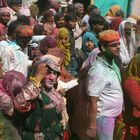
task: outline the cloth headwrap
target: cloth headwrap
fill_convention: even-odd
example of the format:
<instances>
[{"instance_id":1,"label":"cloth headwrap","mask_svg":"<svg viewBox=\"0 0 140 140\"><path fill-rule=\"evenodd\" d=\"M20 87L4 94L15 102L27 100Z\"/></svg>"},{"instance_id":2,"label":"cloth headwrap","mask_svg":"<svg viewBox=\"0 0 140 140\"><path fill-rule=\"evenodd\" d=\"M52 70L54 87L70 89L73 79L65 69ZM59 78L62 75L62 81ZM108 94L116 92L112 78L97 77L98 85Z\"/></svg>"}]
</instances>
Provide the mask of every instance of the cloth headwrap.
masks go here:
<instances>
[{"instance_id":1,"label":"cloth headwrap","mask_svg":"<svg viewBox=\"0 0 140 140\"><path fill-rule=\"evenodd\" d=\"M59 64L60 58L50 54L45 54L47 55L44 55L40 58L43 60L47 58L51 59L57 64Z\"/></svg>"},{"instance_id":2,"label":"cloth headwrap","mask_svg":"<svg viewBox=\"0 0 140 140\"><path fill-rule=\"evenodd\" d=\"M71 55L70 54L70 48L69 37L69 33L67 29L65 28L60 28L59 30L57 42L57 47L63 49L65 54L64 66L65 64L66 68L69 64ZM67 43L64 45L61 44L59 40L60 37L68 37Z\"/></svg>"},{"instance_id":3,"label":"cloth headwrap","mask_svg":"<svg viewBox=\"0 0 140 140\"><path fill-rule=\"evenodd\" d=\"M56 59L60 59L52 55L45 55L41 57L40 60L41 62L46 63L47 63L47 64L52 70L57 72L60 73L60 67L58 63L57 64L58 60Z\"/></svg>"},{"instance_id":4,"label":"cloth headwrap","mask_svg":"<svg viewBox=\"0 0 140 140\"><path fill-rule=\"evenodd\" d=\"M29 8L27 7L21 7L19 11L19 15L24 15L28 17L31 16L31 13Z\"/></svg>"},{"instance_id":5,"label":"cloth headwrap","mask_svg":"<svg viewBox=\"0 0 140 140\"><path fill-rule=\"evenodd\" d=\"M6 7L2 7L4 8L0 8L0 14L3 13L10 13L9 9Z\"/></svg>"},{"instance_id":6,"label":"cloth headwrap","mask_svg":"<svg viewBox=\"0 0 140 140\"><path fill-rule=\"evenodd\" d=\"M18 36L27 37L31 37L33 33L33 30L30 26L26 25L19 25L16 29L16 33Z\"/></svg>"},{"instance_id":7,"label":"cloth headwrap","mask_svg":"<svg viewBox=\"0 0 140 140\"><path fill-rule=\"evenodd\" d=\"M129 66L128 72L128 76L131 77L137 81L140 82L140 71L139 73L140 69L140 54L138 54L134 56L131 60Z\"/></svg>"},{"instance_id":8,"label":"cloth headwrap","mask_svg":"<svg viewBox=\"0 0 140 140\"><path fill-rule=\"evenodd\" d=\"M112 30L106 30L101 32L100 32L99 36L99 40L103 42L108 42L119 41L120 38L118 33L116 31Z\"/></svg>"},{"instance_id":9,"label":"cloth headwrap","mask_svg":"<svg viewBox=\"0 0 140 140\"><path fill-rule=\"evenodd\" d=\"M131 23L134 24L136 24L137 20L132 17L128 17L126 20Z\"/></svg>"},{"instance_id":10,"label":"cloth headwrap","mask_svg":"<svg viewBox=\"0 0 140 140\"><path fill-rule=\"evenodd\" d=\"M48 67L59 74L60 74L60 68L59 64L56 63L56 60L52 60L55 59L55 56L53 57L45 55L37 59L34 63L32 68L32 72L31 75L34 76L36 72L38 66L42 63L47 64L46 66Z\"/></svg>"},{"instance_id":11,"label":"cloth headwrap","mask_svg":"<svg viewBox=\"0 0 140 140\"><path fill-rule=\"evenodd\" d=\"M13 70L7 72L3 75L2 82L3 87L7 90L7 92L12 92L10 91L15 89L11 89L16 87L12 87L15 83L14 79L15 80L16 80L20 82L21 84L19 85L23 86L25 84L26 80L25 76L20 72ZM12 93L8 93L10 94Z\"/></svg>"},{"instance_id":12,"label":"cloth headwrap","mask_svg":"<svg viewBox=\"0 0 140 140\"><path fill-rule=\"evenodd\" d=\"M69 33L67 29L65 28L60 28L59 31L59 37L69 37Z\"/></svg>"},{"instance_id":13,"label":"cloth headwrap","mask_svg":"<svg viewBox=\"0 0 140 140\"><path fill-rule=\"evenodd\" d=\"M87 41L91 41L94 45L94 48L97 48L98 46L98 40L93 33L89 32L87 32L83 35L82 44L82 50L85 54L86 55L88 56L90 52L86 50L88 49L86 47L85 44Z\"/></svg>"},{"instance_id":14,"label":"cloth headwrap","mask_svg":"<svg viewBox=\"0 0 140 140\"><path fill-rule=\"evenodd\" d=\"M94 43L95 47L98 47L98 40L93 33L89 32L86 32L83 37L83 43L85 43L85 42L90 40L91 41Z\"/></svg>"}]
</instances>

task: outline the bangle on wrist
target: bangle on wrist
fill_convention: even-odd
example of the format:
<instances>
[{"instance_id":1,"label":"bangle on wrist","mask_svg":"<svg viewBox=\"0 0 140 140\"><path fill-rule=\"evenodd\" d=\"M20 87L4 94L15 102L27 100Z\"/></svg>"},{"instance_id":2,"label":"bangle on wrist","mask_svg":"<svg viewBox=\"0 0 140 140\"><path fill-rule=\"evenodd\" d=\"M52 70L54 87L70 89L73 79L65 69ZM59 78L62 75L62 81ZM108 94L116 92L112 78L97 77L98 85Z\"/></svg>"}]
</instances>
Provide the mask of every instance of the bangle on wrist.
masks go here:
<instances>
[{"instance_id":1,"label":"bangle on wrist","mask_svg":"<svg viewBox=\"0 0 140 140\"><path fill-rule=\"evenodd\" d=\"M30 77L29 79L34 82L34 84L38 87L40 87L41 86L40 81L39 81L34 77Z\"/></svg>"}]
</instances>

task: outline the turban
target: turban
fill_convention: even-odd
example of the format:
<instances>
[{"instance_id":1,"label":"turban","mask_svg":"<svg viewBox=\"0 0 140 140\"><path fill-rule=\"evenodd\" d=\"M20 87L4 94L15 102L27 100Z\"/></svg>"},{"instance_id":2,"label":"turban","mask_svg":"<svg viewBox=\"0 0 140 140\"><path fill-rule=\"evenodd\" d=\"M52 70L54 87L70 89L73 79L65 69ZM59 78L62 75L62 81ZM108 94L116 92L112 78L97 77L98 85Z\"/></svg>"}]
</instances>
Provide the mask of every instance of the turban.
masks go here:
<instances>
[{"instance_id":1,"label":"turban","mask_svg":"<svg viewBox=\"0 0 140 140\"><path fill-rule=\"evenodd\" d=\"M4 8L0 8L0 14L2 13L6 13L4 12L8 13L6 12L10 13L9 9L6 7L2 7Z\"/></svg>"},{"instance_id":2,"label":"turban","mask_svg":"<svg viewBox=\"0 0 140 140\"><path fill-rule=\"evenodd\" d=\"M33 33L33 31L31 27L27 25L20 25L19 26L18 25L16 29L16 33L18 36L27 37L31 37Z\"/></svg>"},{"instance_id":3,"label":"turban","mask_svg":"<svg viewBox=\"0 0 140 140\"><path fill-rule=\"evenodd\" d=\"M128 17L126 20L131 23L134 24L138 23L137 22L137 20L132 17Z\"/></svg>"},{"instance_id":4,"label":"turban","mask_svg":"<svg viewBox=\"0 0 140 140\"><path fill-rule=\"evenodd\" d=\"M121 7L118 5L113 5L108 11L106 15L113 17L115 16L117 11L121 10Z\"/></svg>"},{"instance_id":5,"label":"turban","mask_svg":"<svg viewBox=\"0 0 140 140\"><path fill-rule=\"evenodd\" d=\"M42 60L45 59L49 58L50 59L54 61L56 65L57 64L59 67L60 58L54 55L50 54L45 54L47 55L43 55L41 58ZM58 69L57 67L58 71L60 70Z\"/></svg>"},{"instance_id":6,"label":"turban","mask_svg":"<svg viewBox=\"0 0 140 140\"><path fill-rule=\"evenodd\" d=\"M60 58L50 55L45 55L37 59L33 65L32 71L32 75L34 76L36 72L37 68L39 65L39 64L43 63L47 65L45 66L51 69L59 74L60 74L60 65L56 62L58 62L57 58L58 59Z\"/></svg>"},{"instance_id":7,"label":"turban","mask_svg":"<svg viewBox=\"0 0 140 140\"><path fill-rule=\"evenodd\" d=\"M49 67L54 71L58 73L60 73L60 64L58 63L60 60L61 59L57 57L52 55L45 55L40 58L41 62L46 63L48 67Z\"/></svg>"},{"instance_id":8,"label":"turban","mask_svg":"<svg viewBox=\"0 0 140 140\"><path fill-rule=\"evenodd\" d=\"M100 32L99 36L99 40L103 42L110 42L119 41L120 38L118 33L116 31L112 30L106 30L101 32Z\"/></svg>"}]
</instances>

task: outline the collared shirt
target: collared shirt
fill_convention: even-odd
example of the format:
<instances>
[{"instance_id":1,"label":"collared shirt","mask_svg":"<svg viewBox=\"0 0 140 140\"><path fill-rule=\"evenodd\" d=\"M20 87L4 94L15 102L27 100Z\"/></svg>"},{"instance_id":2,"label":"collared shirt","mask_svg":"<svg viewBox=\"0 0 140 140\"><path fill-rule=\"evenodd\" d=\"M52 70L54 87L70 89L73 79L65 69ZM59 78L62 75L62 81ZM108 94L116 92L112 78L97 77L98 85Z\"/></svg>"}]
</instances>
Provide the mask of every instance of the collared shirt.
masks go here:
<instances>
[{"instance_id":1,"label":"collared shirt","mask_svg":"<svg viewBox=\"0 0 140 140\"><path fill-rule=\"evenodd\" d=\"M97 117L104 116L115 117L119 115L122 111L123 101L123 94L120 82L121 81L120 74L119 70L116 64L113 61L113 64L111 65L105 60L100 57L97 56L90 69L89 68L88 77L88 85L87 92L89 96L99 97L98 101L97 102Z\"/></svg>"},{"instance_id":2,"label":"collared shirt","mask_svg":"<svg viewBox=\"0 0 140 140\"><path fill-rule=\"evenodd\" d=\"M12 41L11 42L4 50L2 54L3 67L3 71L4 73L10 70L14 70L18 71L22 73L27 77L27 75L28 67L31 66L32 62L33 61L28 60L28 58L27 54L26 54L21 50L20 46L17 45L16 42Z\"/></svg>"}]
</instances>

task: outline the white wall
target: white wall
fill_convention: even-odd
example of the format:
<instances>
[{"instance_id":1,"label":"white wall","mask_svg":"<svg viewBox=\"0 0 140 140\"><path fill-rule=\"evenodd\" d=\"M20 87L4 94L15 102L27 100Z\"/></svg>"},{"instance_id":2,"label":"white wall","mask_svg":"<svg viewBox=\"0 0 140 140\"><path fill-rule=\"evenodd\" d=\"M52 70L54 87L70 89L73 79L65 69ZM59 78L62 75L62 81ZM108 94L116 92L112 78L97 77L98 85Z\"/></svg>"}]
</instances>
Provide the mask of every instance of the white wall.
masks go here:
<instances>
[{"instance_id":1,"label":"white wall","mask_svg":"<svg viewBox=\"0 0 140 140\"><path fill-rule=\"evenodd\" d=\"M132 14L135 14L140 17L140 0L133 0L132 5Z\"/></svg>"}]
</instances>

